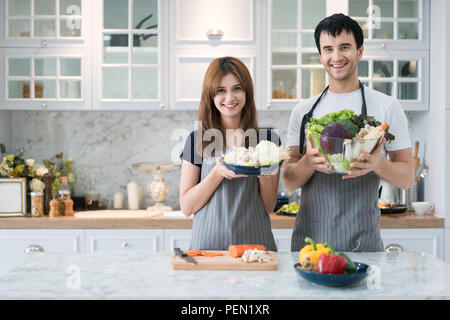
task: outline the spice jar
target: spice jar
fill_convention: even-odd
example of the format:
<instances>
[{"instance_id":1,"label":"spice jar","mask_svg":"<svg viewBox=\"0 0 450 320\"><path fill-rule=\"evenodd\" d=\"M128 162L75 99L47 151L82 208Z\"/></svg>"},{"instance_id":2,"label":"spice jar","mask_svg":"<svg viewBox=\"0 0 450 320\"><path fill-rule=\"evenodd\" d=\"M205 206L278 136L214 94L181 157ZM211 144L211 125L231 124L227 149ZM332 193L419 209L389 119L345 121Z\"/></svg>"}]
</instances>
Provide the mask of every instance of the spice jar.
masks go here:
<instances>
[{"instance_id":1,"label":"spice jar","mask_svg":"<svg viewBox=\"0 0 450 320\"><path fill-rule=\"evenodd\" d=\"M73 201L70 196L70 191L68 190L64 190L64 189L59 191L60 197L59 202L60 200L60 211L61 215L68 216L72 216L74 215L73 208Z\"/></svg>"},{"instance_id":2,"label":"spice jar","mask_svg":"<svg viewBox=\"0 0 450 320\"><path fill-rule=\"evenodd\" d=\"M60 199L55 199L57 198L50 200L49 207L50 205L49 217L52 218L60 216Z\"/></svg>"},{"instance_id":3,"label":"spice jar","mask_svg":"<svg viewBox=\"0 0 450 320\"><path fill-rule=\"evenodd\" d=\"M31 199L31 216L34 217L39 217L43 216L44 212L44 193L40 191L38 192L32 192L30 193Z\"/></svg>"}]
</instances>

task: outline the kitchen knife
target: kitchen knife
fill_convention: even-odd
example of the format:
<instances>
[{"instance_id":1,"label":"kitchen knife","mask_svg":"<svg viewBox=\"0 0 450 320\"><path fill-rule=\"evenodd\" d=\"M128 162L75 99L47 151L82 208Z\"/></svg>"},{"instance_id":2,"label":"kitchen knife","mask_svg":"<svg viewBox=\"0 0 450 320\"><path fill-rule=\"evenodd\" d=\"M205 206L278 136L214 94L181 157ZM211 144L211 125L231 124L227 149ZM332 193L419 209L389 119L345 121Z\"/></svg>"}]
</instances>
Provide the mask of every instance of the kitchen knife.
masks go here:
<instances>
[{"instance_id":1,"label":"kitchen knife","mask_svg":"<svg viewBox=\"0 0 450 320\"><path fill-rule=\"evenodd\" d=\"M193 257L189 256L183 252L180 248L174 248L174 252L181 258L185 260L187 262L193 265L197 265L197 262Z\"/></svg>"}]
</instances>

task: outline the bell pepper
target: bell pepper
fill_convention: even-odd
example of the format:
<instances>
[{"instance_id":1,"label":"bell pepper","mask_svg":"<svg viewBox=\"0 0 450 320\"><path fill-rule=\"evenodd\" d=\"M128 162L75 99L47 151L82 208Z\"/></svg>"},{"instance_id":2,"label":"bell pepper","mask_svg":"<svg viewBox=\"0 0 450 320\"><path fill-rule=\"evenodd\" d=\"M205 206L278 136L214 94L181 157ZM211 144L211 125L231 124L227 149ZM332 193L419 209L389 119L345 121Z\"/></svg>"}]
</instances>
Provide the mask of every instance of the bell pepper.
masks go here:
<instances>
[{"instance_id":1,"label":"bell pepper","mask_svg":"<svg viewBox=\"0 0 450 320\"><path fill-rule=\"evenodd\" d=\"M347 264L345 270L346 272L351 274L356 272L357 270L356 266L353 262L346 254L342 253L337 253L337 255L343 257L347 260Z\"/></svg>"},{"instance_id":2,"label":"bell pepper","mask_svg":"<svg viewBox=\"0 0 450 320\"><path fill-rule=\"evenodd\" d=\"M305 246L300 250L299 255L299 260L302 262L306 262L308 261L313 263L317 263L321 255L330 253L330 247L326 244L317 243L309 237L305 237L305 242L310 244Z\"/></svg>"},{"instance_id":3,"label":"bell pepper","mask_svg":"<svg viewBox=\"0 0 450 320\"><path fill-rule=\"evenodd\" d=\"M332 254L322 254L319 258L317 265L317 272L319 273L338 274L344 274L346 269L347 263L347 262L346 258L338 255Z\"/></svg>"}]
</instances>

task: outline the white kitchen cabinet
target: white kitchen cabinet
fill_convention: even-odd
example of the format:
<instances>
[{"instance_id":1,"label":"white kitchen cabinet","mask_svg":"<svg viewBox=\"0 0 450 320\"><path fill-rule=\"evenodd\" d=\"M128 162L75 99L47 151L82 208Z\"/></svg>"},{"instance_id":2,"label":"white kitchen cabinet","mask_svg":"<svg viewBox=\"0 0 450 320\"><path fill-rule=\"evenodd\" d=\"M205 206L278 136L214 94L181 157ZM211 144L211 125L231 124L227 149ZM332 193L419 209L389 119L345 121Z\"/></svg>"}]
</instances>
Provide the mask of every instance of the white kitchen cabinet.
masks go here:
<instances>
[{"instance_id":1,"label":"white kitchen cabinet","mask_svg":"<svg viewBox=\"0 0 450 320\"><path fill-rule=\"evenodd\" d=\"M57 47L68 47L85 46L89 43L90 17L91 12L89 0L47 0L43 1L35 0L0 0L0 40L0 47L32 47L36 48Z\"/></svg>"},{"instance_id":2,"label":"white kitchen cabinet","mask_svg":"<svg viewBox=\"0 0 450 320\"><path fill-rule=\"evenodd\" d=\"M446 264L450 264L450 230L449 228L445 228L444 231L444 241L443 239L444 245L444 260Z\"/></svg>"},{"instance_id":3,"label":"white kitchen cabinet","mask_svg":"<svg viewBox=\"0 0 450 320\"><path fill-rule=\"evenodd\" d=\"M189 250L192 234L192 229L164 229L164 251L169 252L173 252L174 247L178 247L182 250Z\"/></svg>"},{"instance_id":4,"label":"white kitchen cabinet","mask_svg":"<svg viewBox=\"0 0 450 320\"><path fill-rule=\"evenodd\" d=\"M66 110L71 109L91 109L91 78L90 41L91 3L86 0L48 0L44 1L32 0L0 0L0 13L0 109L33 109L37 110L52 109Z\"/></svg>"},{"instance_id":5,"label":"white kitchen cabinet","mask_svg":"<svg viewBox=\"0 0 450 320\"><path fill-rule=\"evenodd\" d=\"M381 236L385 249L394 251L398 250L403 251L409 251L424 252L430 254L439 259L444 259L444 229L428 229L423 228L419 229L381 229Z\"/></svg>"},{"instance_id":6,"label":"white kitchen cabinet","mask_svg":"<svg viewBox=\"0 0 450 320\"><path fill-rule=\"evenodd\" d=\"M321 0L273 0L268 3L269 19L267 37L268 47L267 54L268 67L266 107L273 109L291 109L298 103L321 93L328 83L327 75L320 61L314 38L315 27L325 17L338 11L349 15L361 24L364 34L364 54L359 66L360 79L368 86L398 99L406 111L428 110L429 60L429 1L425 0L346 0L339 1Z\"/></svg>"},{"instance_id":7,"label":"white kitchen cabinet","mask_svg":"<svg viewBox=\"0 0 450 320\"><path fill-rule=\"evenodd\" d=\"M93 75L93 109L120 109L124 110L137 109L160 109L167 108L167 97L168 93L167 78L167 26L168 22L167 11L167 1L155 0L127 0L121 1L106 0L94 2L94 11L98 18L93 20L94 48L92 71Z\"/></svg>"},{"instance_id":8,"label":"white kitchen cabinet","mask_svg":"<svg viewBox=\"0 0 450 320\"><path fill-rule=\"evenodd\" d=\"M0 264L0 276L4 274L18 265L26 259L27 255L36 252L80 252L84 251L84 230L74 229L0 229L0 251L1 255Z\"/></svg>"},{"instance_id":9,"label":"white kitchen cabinet","mask_svg":"<svg viewBox=\"0 0 450 320\"><path fill-rule=\"evenodd\" d=\"M147 251L152 252L163 251L163 245L164 233L163 229L86 229L85 233L86 239L86 252L109 251L123 251L127 250L136 251Z\"/></svg>"}]
</instances>

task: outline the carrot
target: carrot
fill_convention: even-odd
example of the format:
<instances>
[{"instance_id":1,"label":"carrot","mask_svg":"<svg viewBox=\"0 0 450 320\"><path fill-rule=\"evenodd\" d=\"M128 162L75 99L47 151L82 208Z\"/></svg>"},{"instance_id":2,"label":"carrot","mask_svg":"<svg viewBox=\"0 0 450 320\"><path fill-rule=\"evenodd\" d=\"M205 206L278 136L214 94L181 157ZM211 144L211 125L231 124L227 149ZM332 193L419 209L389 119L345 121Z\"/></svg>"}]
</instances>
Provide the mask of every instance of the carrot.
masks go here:
<instances>
[{"instance_id":1,"label":"carrot","mask_svg":"<svg viewBox=\"0 0 450 320\"><path fill-rule=\"evenodd\" d=\"M225 255L222 253L216 252L206 251L202 251L202 255L208 257L212 257Z\"/></svg>"},{"instance_id":2,"label":"carrot","mask_svg":"<svg viewBox=\"0 0 450 320\"><path fill-rule=\"evenodd\" d=\"M192 250L190 251L185 251L185 255L186 254L189 256L197 256L202 255L202 251L200 250Z\"/></svg>"},{"instance_id":3,"label":"carrot","mask_svg":"<svg viewBox=\"0 0 450 320\"><path fill-rule=\"evenodd\" d=\"M245 251L251 249L249 250L255 249L262 250L266 250L265 246L261 245L249 244L242 244L238 245L230 245L228 249L229 255L234 258L236 258L242 256Z\"/></svg>"},{"instance_id":4,"label":"carrot","mask_svg":"<svg viewBox=\"0 0 450 320\"><path fill-rule=\"evenodd\" d=\"M387 122L384 122L381 126L381 130L384 131L385 131L385 130L387 126Z\"/></svg>"}]
</instances>

